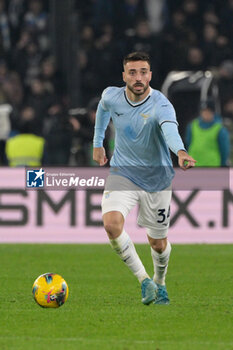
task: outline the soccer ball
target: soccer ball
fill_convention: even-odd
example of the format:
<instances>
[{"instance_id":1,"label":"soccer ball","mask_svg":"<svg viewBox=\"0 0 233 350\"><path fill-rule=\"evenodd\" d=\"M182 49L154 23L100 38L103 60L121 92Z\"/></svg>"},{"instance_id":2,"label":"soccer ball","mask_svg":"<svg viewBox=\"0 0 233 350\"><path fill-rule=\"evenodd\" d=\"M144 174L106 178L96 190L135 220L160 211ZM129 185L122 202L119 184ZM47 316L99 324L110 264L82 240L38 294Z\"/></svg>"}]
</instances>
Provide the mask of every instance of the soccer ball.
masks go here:
<instances>
[{"instance_id":1,"label":"soccer ball","mask_svg":"<svg viewBox=\"0 0 233 350\"><path fill-rule=\"evenodd\" d=\"M57 308L64 304L68 297L69 290L66 282L60 275L53 273L46 273L39 276L35 281L32 288L32 292L35 300L41 307L52 308Z\"/></svg>"}]
</instances>

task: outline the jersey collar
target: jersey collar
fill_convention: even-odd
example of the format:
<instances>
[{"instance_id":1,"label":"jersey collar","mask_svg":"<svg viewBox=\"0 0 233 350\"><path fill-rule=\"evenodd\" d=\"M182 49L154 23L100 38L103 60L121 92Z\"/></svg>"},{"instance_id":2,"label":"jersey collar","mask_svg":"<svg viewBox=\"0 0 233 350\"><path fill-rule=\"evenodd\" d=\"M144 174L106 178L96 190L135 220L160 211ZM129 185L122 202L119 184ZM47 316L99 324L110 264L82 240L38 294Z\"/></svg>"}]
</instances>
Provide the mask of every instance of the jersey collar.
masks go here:
<instances>
[{"instance_id":1,"label":"jersey collar","mask_svg":"<svg viewBox=\"0 0 233 350\"><path fill-rule=\"evenodd\" d=\"M124 90L124 95L127 102L130 106L135 107L141 106L143 104L147 101L148 101L151 96L152 92L152 88L150 86L150 90L148 95L141 101L135 103L130 100L129 99L127 96L126 91L126 87Z\"/></svg>"}]
</instances>

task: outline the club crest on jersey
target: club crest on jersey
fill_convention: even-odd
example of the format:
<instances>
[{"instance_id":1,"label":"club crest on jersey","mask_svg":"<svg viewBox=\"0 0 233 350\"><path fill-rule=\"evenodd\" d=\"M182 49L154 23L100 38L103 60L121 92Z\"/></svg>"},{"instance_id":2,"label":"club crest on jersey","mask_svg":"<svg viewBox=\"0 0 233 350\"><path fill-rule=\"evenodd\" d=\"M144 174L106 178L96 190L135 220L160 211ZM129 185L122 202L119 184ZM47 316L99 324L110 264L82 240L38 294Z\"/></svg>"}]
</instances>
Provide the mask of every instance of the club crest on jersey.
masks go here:
<instances>
[{"instance_id":1,"label":"club crest on jersey","mask_svg":"<svg viewBox=\"0 0 233 350\"><path fill-rule=\"evenodd\" d=\"M110 194L110 191L104 191L104 194L106 199L109 198Z\"/></svg>"},{"instance_id":2,"label":"club crest on jersey","mask_svg":"<svg viewBox=\"0 0 233 350\"><path fill-rule=\"evenodd\" d=\"M144 126L147 122L147 119L151 116L148 114L140 113L140 116L143 117L144 121Z\"/></svg>"}]
</instances>

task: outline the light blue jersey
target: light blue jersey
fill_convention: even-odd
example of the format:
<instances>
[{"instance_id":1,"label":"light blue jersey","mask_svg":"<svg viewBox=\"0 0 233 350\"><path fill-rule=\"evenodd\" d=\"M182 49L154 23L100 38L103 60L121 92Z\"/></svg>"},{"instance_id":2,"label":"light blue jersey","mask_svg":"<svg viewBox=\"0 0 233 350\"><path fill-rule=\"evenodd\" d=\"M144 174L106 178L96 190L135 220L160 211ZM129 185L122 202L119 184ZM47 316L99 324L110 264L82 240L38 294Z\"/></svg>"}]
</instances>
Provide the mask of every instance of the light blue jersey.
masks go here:
<instances>
[{"instance_id":1,"label":"light blue jersey","mask_svg":"<svg viewBox=\"0 0 233 350\"><path fill-rule=\"evenodd\" d=\"M150 92L145 99L135 104L127 98L125 87L120 88L116 87L108 87L103 93L97 110L94 141L94 147L102 147L105 131L111 118L115 128L115 147L113 155L110 162L112 174L124 176L143 189L149 192L161 191L169 186L174 175L174 172L170 155L169 146L176 155L179 149L184 149L184 145L178 133L176 115L173 106L161 92L150 88Z\"/></svg>"}]
</instances>

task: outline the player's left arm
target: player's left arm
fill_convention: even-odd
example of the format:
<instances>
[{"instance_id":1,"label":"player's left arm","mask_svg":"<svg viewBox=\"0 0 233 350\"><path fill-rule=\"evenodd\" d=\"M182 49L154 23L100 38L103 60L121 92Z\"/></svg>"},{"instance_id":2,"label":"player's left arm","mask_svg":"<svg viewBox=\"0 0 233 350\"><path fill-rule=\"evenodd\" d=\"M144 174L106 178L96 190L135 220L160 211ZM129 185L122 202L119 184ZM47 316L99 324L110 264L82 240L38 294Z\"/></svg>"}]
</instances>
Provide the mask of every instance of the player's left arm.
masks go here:
<instances>
[{"instance_id":1,"label":"player's left arm","mask_svg":"<svg viewBox=\"0 0 233 350\"><path fill-rule=\"evenodd\" d=\"M162 94L160 96L160 100L156 109L157 119L164 136L166 142L171 151L177 155L178 159L178 163L182 170L186 170L194 166L196 162L191 156L189 156L185 148L182 140L179 133L178 128L178 122L177 122L175 109L168 99Z\"/></svg>"},{"instance_id":2,"label":"player's left arm","mask_svg":"<svg viewBox=\"0 0 233 350\"><path fill-rule=\"evenodd\" d=\"M193 159L187 152L183 150L179 150L177 153L178 159L178 163L180 167L182 170L186 170L195 166L196 160Z\"/></svg>"},{"instance_id":3,"label":"player's left arm","mask_svg":"<svg viewBox=\"0 0 233 350\"><path fill-rule=\"evenodd\" d=\"M176 123L177 122L162 122L161 127L165 140L172 152L176 154L178 158L178 163L181 169L186 170L195 166L196 160L195 160L189 155L185 149L183 142L179 134L178 127Z\"/></svg>"}]
</instances>

